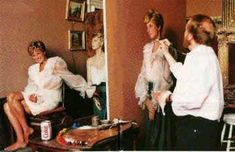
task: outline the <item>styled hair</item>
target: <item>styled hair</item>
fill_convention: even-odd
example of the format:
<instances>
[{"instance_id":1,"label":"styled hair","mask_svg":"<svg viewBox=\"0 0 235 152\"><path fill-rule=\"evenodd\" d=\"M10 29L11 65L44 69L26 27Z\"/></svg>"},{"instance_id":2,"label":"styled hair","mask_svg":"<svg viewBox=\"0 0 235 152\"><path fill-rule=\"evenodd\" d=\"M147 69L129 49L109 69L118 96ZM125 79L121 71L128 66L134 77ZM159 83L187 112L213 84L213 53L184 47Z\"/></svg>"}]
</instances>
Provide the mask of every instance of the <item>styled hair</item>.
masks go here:
<instances>
[{"instance_id":1,"label":"styled hair","mask_svg":"<svg viewBox=\"0 0 235 152\"><path fill-rule=\"evenodd\" d=\"M94 33L92 36L92 39L96 37L101 38L99 39L103 42L102 49L103 53L104 51L104 35L100 32L96 32L98 33Z\"/></svg>"},{"instance_id":2,"label":"styled hair","mask_svg":"<svg viewBox=\"0 0 235 152\"><path fill-rule=\"evenodd\" d=\"M144 23L146 24L150 22L151 21L159 28L160 28L161 33L163 28L164 22L162 15L158 12L159 11L153 9L149 9L147 13L145 14L144 19Z\"/></svg>"},{"instance_id":3,"label":"styled hair","mask_svg":"<svg viewBox=\"0 0 235 152\"><path fill-rule=\"evenodd\" d=\"M45 45L42 41L38 40L34 41L33 41L29 43L28 48L28 52L31 57L33 53L35 50L40 50L41 52L45 52L46 54L46 49Z\"/></svg>"},{"instance_id":4,"label":"styled hair","mask_svg":"<svg viewBox=\"0 0 235 152\"><path fill-rule=\"evenodd\" d=\"M188 22L187 28L188 32L192 34L195 41L200 44L211 45L215 37L215 34L216 28L215 24L212 19L208 16L200 14L199 14L192 16Z\"/></svg>"},{"instance_id":5,"label":"styled hair","mask_svg":"<svg viewBox=\"0 0 235 152\"><path fill-rule=\"evenodd\" d=\"M101 39L101 41L104 41L104 38L102 33L98 32L96 34L95 32L92 36L92 38L97 37Z\"/></svg>"}]
</instances>

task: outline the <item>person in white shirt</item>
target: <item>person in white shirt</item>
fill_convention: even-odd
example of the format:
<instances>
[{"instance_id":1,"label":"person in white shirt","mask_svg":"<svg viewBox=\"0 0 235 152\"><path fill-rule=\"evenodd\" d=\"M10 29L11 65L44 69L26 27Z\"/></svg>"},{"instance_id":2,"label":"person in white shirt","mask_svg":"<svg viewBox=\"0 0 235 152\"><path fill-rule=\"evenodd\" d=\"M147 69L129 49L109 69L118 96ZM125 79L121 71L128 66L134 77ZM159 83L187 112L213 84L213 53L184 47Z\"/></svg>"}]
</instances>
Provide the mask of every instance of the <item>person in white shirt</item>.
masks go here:
<instances>
[{"instance_id":1,"label":"person in white shirt","mask_svg":"<svg viewBox=\"0 0 235 152\"><path fill-rule=\"evenodd\" d=\"M94 115L100 116L99 117L99 119L107 119L107 113L106 94L106 69L105 58L104 45L104 41L103 34L100 32L96 33L95 33L92 38L92 49L95 50L95 55L91 57L87 60L87 79L88 85L96 86L96 90L93 95L93 102L94 100L93 107Z\"/></svg>"},{"instance_id":2,"label":"person in white shirt","mask_svg":"<svg viewBox=\"0 0 235 152\"><path fill-rule=\"evenodd\" d=\"M184 47L188 48L190 51L186 56L184 64L175 61L166 49L168 45L162 45L162 51L170 66L170 69L176 78L177 82L173 93L169 95L168 101L172 101L172 107L173 111L177 117L176 130L176 150L218 150L219 121L222 114L224 105L223 90L222 78L219 63L216 55L211 45L215 36L215 25L212 19L205 15L198 14L191 17L186 25L184 36ZM156 92L153 97L158 101L161 96L164 92Z\"/></svg>"},{"instance_id":3,"label":"person in white shirt","mask_svg":"<svg viewBox=\"0 0 235 152\"><path fill-rule=\"evenodd\" d=\"M164 118L158 104L152 97L152 93L155 91L164 90L168 90L172 86L173 82L170 71L168 62L166 60L163 54L159 49L161 44L161 34L163 27L163 18L161 14L156 10L150 9L146 14L144 18L144 22L147 28L147 32L152 42L147 43L144 47L143 52L143 62L140 73L137 80L135 87L135 95L138 101L138 105L145 110L145 150L164 150L163 142L165 137L161 134L165 132L162 126L164 125L163 121Z\"/></svg>"},{"instance_id":4,"label":"person in white shirt","mask_svg":"<svg viewBox=\"0 0 235 152\"><path fill-rule=\"evenodd\" d=\"M16 134L16 142L9 146L3 150L10 151L15 151L16 149L25 147L28 143L28 139L31 133L32 134L34 130L26 123L25 113L32 115L37 115L44 111L51 110L57 107L62 100L62 86L63 80L70 87L80 92L81 96L85 97L85 92L89 97L95 91L95 87L88 86L84 78L79 75L75 75L67 69L67 65L63 59L59 57L55 57L47 58L46 53L46 49L45 45L42 41L36 40L38 41L33 41L29 44L28 51L29 54L36 63L29 67L28 72L29 77L27 86L25 87L24 91L20 92L21 91L10 93L7 97L7 101L4 105L4 110L10 122L13 127Z\"/></svg>"}]
</instances>

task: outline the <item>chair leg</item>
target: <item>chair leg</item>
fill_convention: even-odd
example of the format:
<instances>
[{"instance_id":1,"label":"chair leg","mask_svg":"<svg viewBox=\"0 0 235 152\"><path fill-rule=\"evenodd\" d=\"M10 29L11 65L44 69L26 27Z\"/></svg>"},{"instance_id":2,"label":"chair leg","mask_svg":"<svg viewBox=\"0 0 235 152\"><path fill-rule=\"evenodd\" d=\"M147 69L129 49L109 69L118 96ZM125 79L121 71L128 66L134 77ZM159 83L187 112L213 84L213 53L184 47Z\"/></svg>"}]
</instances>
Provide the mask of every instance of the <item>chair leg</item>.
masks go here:
<instances>
[{"instance_id":1,"label":"chair leg","mask_svg":"<svg viewBox=\"0 0 235 152\"><path fill-rule=\"evenodd\" d=\"M230 125L228 138L226 151L229 151L230 150L231 142L230 138L232 137L233 125Z\"/></svg>"},{"instance_id":2,"label":"chair leg","mask_svg":"<svg viewBox=\"0 0 235 152\"><path fill-rule=\"evenodd\" d=\"M226 123L224 123L221 135L221 147L224 141L225 136L224 138L226 127Z\"/></svg>"}]
</instances>

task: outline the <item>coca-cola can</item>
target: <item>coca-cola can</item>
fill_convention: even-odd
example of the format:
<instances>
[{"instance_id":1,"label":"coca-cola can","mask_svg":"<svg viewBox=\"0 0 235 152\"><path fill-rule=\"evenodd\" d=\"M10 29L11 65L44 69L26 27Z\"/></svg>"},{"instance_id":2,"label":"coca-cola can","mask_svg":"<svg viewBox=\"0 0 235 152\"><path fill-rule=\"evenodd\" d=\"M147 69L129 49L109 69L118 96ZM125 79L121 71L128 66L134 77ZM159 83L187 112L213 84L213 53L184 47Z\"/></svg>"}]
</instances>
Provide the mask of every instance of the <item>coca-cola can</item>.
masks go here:
<instances>
[{"instance_id":1,"label":"coca-cola can","mask_svg":"<svg viewBox=\"0 0 235 152\"><path fill-rule=\"evenodd\" d=\"M40 125L41 129L41 139L44 140L50 140L52 136L52 131L51 122L48 120L44 120L46 121L42 121Z\"/></svg>"}]
</instances>

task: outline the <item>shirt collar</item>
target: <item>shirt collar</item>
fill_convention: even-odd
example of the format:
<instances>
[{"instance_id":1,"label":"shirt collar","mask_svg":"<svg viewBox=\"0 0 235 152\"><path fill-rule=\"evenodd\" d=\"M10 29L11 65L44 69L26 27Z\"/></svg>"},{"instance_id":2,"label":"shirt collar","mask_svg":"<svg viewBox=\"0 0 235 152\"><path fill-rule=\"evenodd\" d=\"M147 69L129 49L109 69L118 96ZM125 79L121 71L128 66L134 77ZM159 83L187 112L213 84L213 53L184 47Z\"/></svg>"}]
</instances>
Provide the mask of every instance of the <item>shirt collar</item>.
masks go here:
<instances>
[{"instance_id":1,"label":"shirt collar","mask_svg":"<svg viewBox=\"0 0 235 152\"><path fill-rule=\"evenodd\" d=\"M191 51L187 54L192 54L196 51L197 51L200 46L202 46L202 44L197 44L195 45L190 47L189 45L189 49Z\"/></svg>"}]
</instances>

